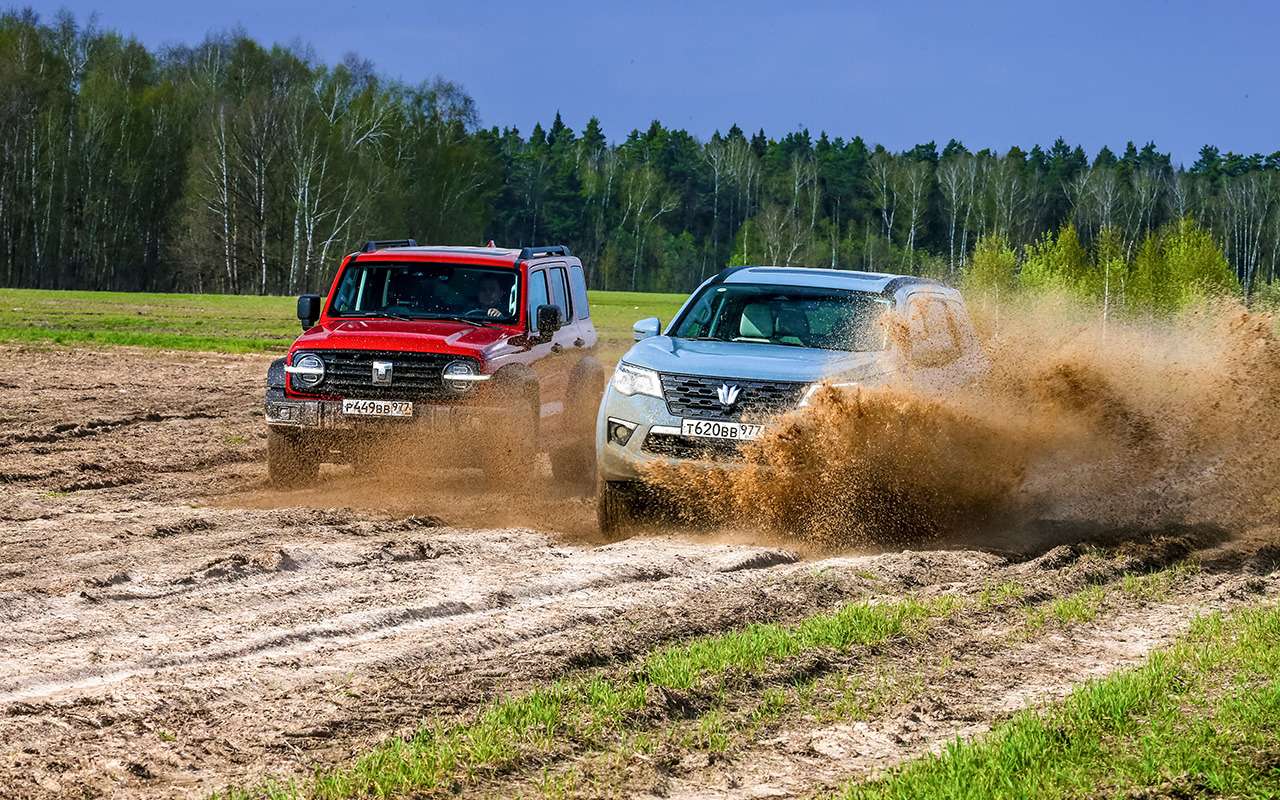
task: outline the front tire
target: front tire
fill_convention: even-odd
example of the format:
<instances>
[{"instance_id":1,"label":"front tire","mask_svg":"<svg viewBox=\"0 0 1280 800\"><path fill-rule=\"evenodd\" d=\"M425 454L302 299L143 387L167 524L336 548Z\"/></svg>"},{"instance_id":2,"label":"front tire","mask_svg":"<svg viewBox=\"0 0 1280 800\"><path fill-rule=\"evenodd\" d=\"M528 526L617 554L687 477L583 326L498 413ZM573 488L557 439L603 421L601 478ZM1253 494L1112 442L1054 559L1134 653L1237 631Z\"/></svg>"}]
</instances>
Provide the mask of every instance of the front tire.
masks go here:
<instances>
[{"instance_id":1,"label":"front tire","mask_svg":"<svg viewBox=\"0 0 1280 800\"><path fill-rule=\"evenodd\" d=\"M320 465L311 448L307 447L299 433L269 426L267 444L268 479L270 484L278 488L295 488L312 483L318 478Z\"/></svg>"},{"instance_id":2,"label":"front tire","mask_svg":"<svg viewBox=\"0 0 1280 800\"><path fill-rule=\"evenodd\" d=\"M639 521L643 515L638 488L633 482L601 481L597 496L597 515L600 532L607 537L614 538L629 526Z\"/></svg>"}]
</instances>

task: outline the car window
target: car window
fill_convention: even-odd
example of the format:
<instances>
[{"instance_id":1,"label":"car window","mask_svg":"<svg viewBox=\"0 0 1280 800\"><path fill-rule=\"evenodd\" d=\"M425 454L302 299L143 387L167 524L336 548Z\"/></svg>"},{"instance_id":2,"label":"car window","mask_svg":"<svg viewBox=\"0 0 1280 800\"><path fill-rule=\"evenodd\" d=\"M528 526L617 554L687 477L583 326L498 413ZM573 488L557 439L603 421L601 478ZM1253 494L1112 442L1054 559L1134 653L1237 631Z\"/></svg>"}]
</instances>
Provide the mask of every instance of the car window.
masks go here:
<instances>
[{"instance_id":1,"label":"car window","mask_svg":"<svg viewBox=\"0 0 1280 800\"><path fill-rule=\"evenodd\" d=\"M942 366L955 360L960 354L962 346L957 326L946 303L940 298L927 295L914 295L908 302L908 327L907 356L920 366Z\"/></svg>"},{"instance_id":2,"label":"car window","mask_svg":"<svg viewBox=\"0 0 1280 800\"><path fill-rule=\"evenodd\" d=\"M457 317L494 319L513 323L517 317L518 299L516 274L513 270L469 265L415 262L409 263L368 262L351 264L343 271L329 311L336 316L389 317L419 319L435 319Z\"/></svg>"},{"instance_id":3,"label":"car window","mask_svg":"<svg viewBox=\"0 0 1280 800\"><path fill-rule=\"evenodd\" d=\"M553 268L548 271L551 295L551 302L559 308L561 313L561 319L567 322L571 320L569 302L566 270L562 268Z\"/></svg>"},{"instance_id":4,"label":"car window","mask_svg":"<svg viewBox=\"0 0 1280 800\"><path fill-rule=\"evenodd\" d=\"M745 284L708 286L695 300L673 327L678 338L719 340L850 351L878 351L886 348L887 338L883 319L891 303L878 294L834 288Z\"/></svg>"},{"instance_id":5,"label":"car window","mask_svg":"<svg viewBox=\"0 0 1280 800\"><path fill-rule=\"evenodd\" d=\"M532 332L537 330L537 307L549 303L546 278L543 269L529 272L528 307L529 328Z\"/></svg>"},{"instance_id":6,"label":"car window","mask_svg":"<svg viewBox=\"0 0 1280 800\"><path fill-rule=\"evenodd\" d=\"M578 319L589 319L590 311L587 295L587 286L584 271L581 266L573 266L570 271L571 299Z\"/></svg>"}]
</instances>

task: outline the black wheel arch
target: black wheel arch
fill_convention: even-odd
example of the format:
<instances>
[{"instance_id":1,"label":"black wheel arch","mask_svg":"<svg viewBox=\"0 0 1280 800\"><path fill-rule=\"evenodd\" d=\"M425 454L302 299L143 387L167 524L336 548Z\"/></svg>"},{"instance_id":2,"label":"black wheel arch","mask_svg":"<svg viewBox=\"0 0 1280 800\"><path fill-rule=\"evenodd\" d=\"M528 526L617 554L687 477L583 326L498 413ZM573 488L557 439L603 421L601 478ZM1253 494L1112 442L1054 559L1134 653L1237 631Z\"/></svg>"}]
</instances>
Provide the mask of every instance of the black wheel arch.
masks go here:
<instances>
[{"instance_id":1,"label":"black wheel arch","mask_svg":"<svg viewBox=\"0 0 1280 800\"><path fill-rule=\"evenodd\" d=\"M282 357L273 361L269 366L267 371L266 380L267 387L283 390L285 388L286 376L285 370L286 358Z\"/></svg>"}]
</instances>

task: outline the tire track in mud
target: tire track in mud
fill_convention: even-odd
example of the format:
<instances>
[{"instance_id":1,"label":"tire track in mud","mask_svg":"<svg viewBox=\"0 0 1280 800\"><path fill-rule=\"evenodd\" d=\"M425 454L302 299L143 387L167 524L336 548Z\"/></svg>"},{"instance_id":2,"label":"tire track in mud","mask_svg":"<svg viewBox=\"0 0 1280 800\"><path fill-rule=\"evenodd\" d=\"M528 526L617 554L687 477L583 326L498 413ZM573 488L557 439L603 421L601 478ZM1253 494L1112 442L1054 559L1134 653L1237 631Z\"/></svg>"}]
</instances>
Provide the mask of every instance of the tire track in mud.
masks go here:
<instances>
[{"instance_id":1,"label":"tire track in mud","mask_svg":"<svg viewBox=\"0 0 1280 800\"><path fill-rule=\"evenodd\" d=\"M532 620L532 616L559 604L572 606L607 591L633 590L640 584L666 583L659 591L679 595L691 594L691 588L678 584L693 580L697 591L722 591L735 581L715 577L795 562L793 555L774 552L749 552L744 556L731 551L726 559L708 558L705 563L667 564L606 564L606 570L566 582L544 579L523 585L507 586L476 601L444 600L426 605L393 605L327 619L322 623L272 631L264 635L250 636L232 646L185 652L124 663L107 672L86 669L70 673L56 681L0 681L0 704L32 701L71 691L105 687L131 678L147 676L180 667L209 665L257 657L289 658L305 655L322 645L333 647L356 645L426 627L443 620L468 617L453 646L437 647L437 655L444 657L470 655L510 645L529 637L516 632L525 627L540 636L553 635L582 622L574 617ZM125 603L140 603L173 598L183 590L151 595L123 591L93 596L93 603L108 600ZM291 567L272 570L260 567L241 579L299 570L295 562ZM486 632L477 646L468 640L466 627ZM523 625L495 623L494 616L517 618ZM131 579L124 575L104 582L117 586ZM29 623L38 628L46 627L43 620ZM356 561L363 567L375 559ZM263 586L262 591L279 589ZM298 579L311 581L305 574Z\"/></svg>"},{"instance_id":2,"label":"tire track in mud","mask_svg":"<svg viewBox=\"0 0 1280 800\"><path fill-rule=\"evenodd\" d=\"M215 419L218 415L212 412L197 410L178 414L164 414L153 411L107 419L93 419L80 423L69 422L56 424L46 431L38 433L14 433L0 438L0 445L7 446L22 444L45 444L73 440L117 431L131 426L176 421Z\"/></svg>"},{"instance_id":3,"label":"tire track in mud","mask_svg":"<svg viewBox=\"0 0 1280 800\"><path fill-rule=\"evenodd\" d=\"M412 620L387 638L384 631L368 631L382 646L353 661L353 642L342 642L338 650L325 649L299 664L295 653L256 653L252 682L260 687L250 695L227 696L247 675L227 684L226 664L204 663L175 667L172 676L147 678L150 685L183 685L183 695L198 696L202 687L217 687L221 698L200 705L211 734L236 743L237 749L255 754L246 766L215 758L203 785L209 789L249 768L249 775L278 771L284 762L305 773L310 759L296 751L282 763L281 736L299 743L319 730L326 733L314 744L345 749L353 737L382 736L388 724L415 724L423 704L456 703L459 694L488 693L482 688L462 689L464 682L507 682L543 668L549 673L566 668L568 659L610 637L599 635L618 625L641 624L657 615L668 619L670 603L685 603L685 616L668 620L665 635L679 637L707 611L718 611L736 595L748 594L738 606L750 612L759 598L751 584L773 580L768 569L732 569L752 559L726 547L725 558L686 563L680 570L623 568L612 575L590 575L554 594L536 586L507 593L528 595L524 602L495 597L490 610L445 616L425 625L424 635L412 636ZM90 687L93 691L7 703L8 723L0 716L0 741L45 741L49 750L73 750L89 761L71 781L103 782L92 774L94 756L117 748L108 741L145 718L151 726L175 727L173 697L154 696L138 683L147 676L135 676L112 687ZM316 702L333 691L324 685L338 672L354 670L369 677L378 676L378 704ZM35 734L57 718L76 729L70 738ZM198 765L212 760L199 741L180 749ZM254 696L263 697L263 690L284 708L250 709ZM83 715L81 700L93 702L92 726L74 722L74 715ZM426 673L464 677L454 684L431 681ZM730 615L703 623L711 627L742 621ZM145 794L146 782L129 778L130 791ZM613 553L615 559L635 562L636 552ZM403 624L416 610L406 608L393 621ZM649 625L647 635L663 635L662 625ZM179 773L194 778L190 764ZM716 597L715 605L698 599Z\"/></svg>"}]
</instances>

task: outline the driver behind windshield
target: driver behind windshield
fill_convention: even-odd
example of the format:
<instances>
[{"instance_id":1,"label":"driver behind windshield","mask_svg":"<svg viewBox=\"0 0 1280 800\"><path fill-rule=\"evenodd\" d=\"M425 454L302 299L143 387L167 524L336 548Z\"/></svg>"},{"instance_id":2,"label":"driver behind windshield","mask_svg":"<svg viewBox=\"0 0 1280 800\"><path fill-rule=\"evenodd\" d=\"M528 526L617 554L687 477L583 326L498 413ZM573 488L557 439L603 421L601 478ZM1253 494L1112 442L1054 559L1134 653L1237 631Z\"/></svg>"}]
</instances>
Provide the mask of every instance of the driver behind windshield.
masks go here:
<instances>
[{"instance_id":1,"label":"driver behind windshield","mask_svg":"<svg viewBox=\"0 0 1280 800\"><path fill-rule=\"evenodd\" d=\"M485 277L480 280L475 311L481 313L490 318L500 318L510 315L509 291L503 289L498 280L492 277Z\"/></svg>"}]
</instances>

